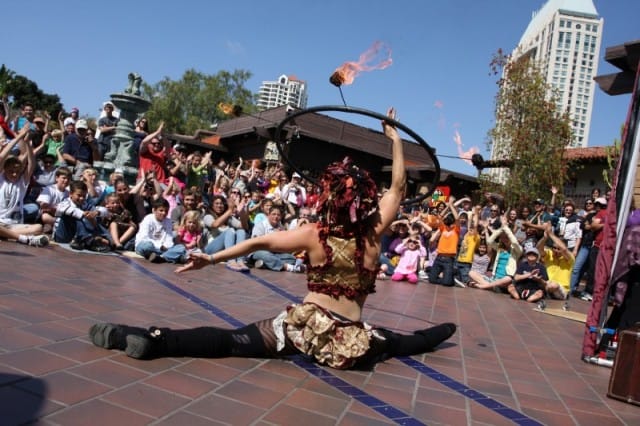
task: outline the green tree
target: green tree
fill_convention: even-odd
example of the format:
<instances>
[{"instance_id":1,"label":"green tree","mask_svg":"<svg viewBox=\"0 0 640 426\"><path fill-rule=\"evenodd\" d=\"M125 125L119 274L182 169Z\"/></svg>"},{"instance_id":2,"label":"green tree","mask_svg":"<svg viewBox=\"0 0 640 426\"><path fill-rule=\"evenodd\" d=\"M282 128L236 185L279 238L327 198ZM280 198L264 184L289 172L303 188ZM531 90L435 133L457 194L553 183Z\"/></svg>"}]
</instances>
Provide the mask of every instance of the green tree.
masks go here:
<instances>
[{"instance_id":1,"label":"green tree","mask_svg":"<svg viewBox=\"0 0 640 426\"><path fill-rule=\"evenodd\" d=\"M498 92L495 98L495 126L489 133L489 147L493 149L495 159L513 159L513 165L499 182L484 175L480 182L481 188L486 191L498 190L504 195L507 205L514 206L530 202L534 199L548 194L551 186L562 187L566 179L566 163L563 159L565 148L571 141L573 136L568 113L558 110L559 99L557 91L545 82L544 77L535 62L525 55L515 60L498 50L491 63L491 67L494 74L502 73L498 83Z\"/></svg>"},{"instance_id":2,"label":"green tree","mask_svg":"<svg viewBox=\"0 0 640 426\"><path fill-rule=\"evenodd\" d=\"M250 72L242 70L237 70L231 73L227 71L221 71L214 75L208 75L190 68L185 72L180 80L174 81L167 77L153 85L143 84L143 95L153 102L146 116L154 123L165 122L165 129L173 133L192 134L198 129L209 129L213 123L226 120L230 117L222 112L217 106L221 103L241 106L245 112L250 113L254 111L255 96L251 91L245 88L245 83L251 76Z\"/></svg>"},{"instance_id":3,"label":"green tree","mask_svg":"<svg viewBox=\"0 0 640 426\"><path fill-rule=\"evenodd\" d=\"M29 103L33 104L36 110L46 111L55 117L62 108L59 96L54 94L48 94L42 91L36 83L24 76L16 74L10 70L3 64L0 68L0 93L13 97L13 106L19 108L25 103Z\"/></svg>"}]
</instances>

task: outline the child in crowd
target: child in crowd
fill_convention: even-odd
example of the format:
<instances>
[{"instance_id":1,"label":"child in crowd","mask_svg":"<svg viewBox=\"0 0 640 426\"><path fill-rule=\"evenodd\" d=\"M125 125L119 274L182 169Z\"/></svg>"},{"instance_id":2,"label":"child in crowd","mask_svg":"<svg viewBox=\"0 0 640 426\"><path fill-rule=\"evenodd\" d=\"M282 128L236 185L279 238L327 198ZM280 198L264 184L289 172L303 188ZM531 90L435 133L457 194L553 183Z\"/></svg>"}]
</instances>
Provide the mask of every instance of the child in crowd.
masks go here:
<instances>
[{"instance_id":1,"label":"child in crowd","mask_svg":"<svg viewBox=\"0 0 640 426\"><path fill-rule=\"evenodd\" d=\"M58 204L55 214L57 218L53 231L54 241L61 243L71 243L70 247L76 250L86 249L98 252L105 252L110 250L111 241L107 229L98 221L98 217L105 217L108 213L105 207L97 207L87 200L87 187L85 182L79 181L73 181L69 186L69 197Z\"/></svg>"},{"instance_id":2,"label":"child in crowd","mask_svg":"<svg viewBox=\"0 0 640 426\"><path fill-rule=\"evenodd\" d=\"M491 259L491 252L489 251L489 247L485 241L480 240L473 255L473 259L469 273L469 274L474 273L480 274L482 276L486 276ZM469 286L475 286L475 282L469 278L468 282Z\"/></svg>"},{"instance_id":3,"label":"child in crowd","mask_svg":"<svg viewBox=\"0 0 640 426\"><path fill-rule=\"evenodd\" d=\"M203 226L200 213L198 210L190 210L185 213L178 231L178 242L184 245L188 253L193 252L201 248L203 232Z\"/></svg>"},{"instance_id":4,"label":"child in crowd","mask_svg":"<svg viewBox=\"0 0 640 426\"><path fill-rule=\"evenodd\" d=\"M441 215L445 215L438 229L440 234L437 247L438 253L436 257L429 273L429 282L432 284L440 284L444 286L454 286L454 262L456 257L460 231L460 227L458 221L458 212L453 206L453 197L450 197L445 210L441 212ZM450 213L446 214L447 209ZM439 276L442 272L442 277Z\"/></svg>"},{"instance_id":5,"label":"child in crowd","mask_svg":"<svg viewBox=\"0 0 640 426\"><path fill-rule=\"evenodd\" d=\"M137 229L137 225L133 220L131 214L123 207L117 194L111 193L105 197L105 206L109 213L102 223L108 228L114 246L114 250L129 250L133 251L135 239L134 239Z\"/></svg>"},{"instance_id":6,"label":"child in crowd","mask_svg":"<svg viewBox=\"0 0 640 426\"><path fill-rule=\"evenodd\" d=\"M65 167L59 167L55 173L55 183L44 188L38 196L36 200L40 208L41 220L48 232L51 231L56 221L56 210L58 205L64 200L69 197L69 191L66 189L72 174L70 170Z\"/></svg>"},{"instance_id":7,"label":"child in crowd","mask_svg":"<svg viewBox=\"0 0 640 426\"><path fill-rule=\"evenodd\" d=\"M175 180L173 176L169 177L167 185L162 194L163 198L169 202L169 211L168 216L172 217L173 210L177 207L180 202L179 198L180 196L181 190L179 186Z\"/></svg>"},{"instance_id":8,"label":"child in crowd","mask_svg":"<svg viewBox=\"0 0 640 426\"><path fill-rule=\"evenodd\" d=\"M463 238L458 251L458 255L456 261L456 268L454 276L454 284L460 287L466 287L466 285L469 281L469 272L471 269L477 245L480 243L480 235L482 231L481 225L478 225L478 219L481 207L482 206L475 206L471 215L471 220L468 226L468 229ZM462 212L461 216L465 214Z\"/></svg>"},{"instance_id":9,"label":"child in crowd","mask_svg":"<svg viewBox=\"0 0 640 426\"><path fill-rule=\"evenodd\" d=\"M136 253L153 263L161 263L165 262L174 263L185 263L187 259L187 252L185 246L181 244L174 244L172 224L170 219L167 216L169 208L169 204L164 198L160 197L152 201L152 213L146 215L140 224L135 240L135 249Z\"/></svg>"},{"instance_id":10,"label":"child in crowd","mask_svg":"<svg viewBox=\"0 0 640 426\"><path fill-rule=\"evenodd\" d=\"M507 287L509 293L515 300L524 300L528 302L536 302L544 297L544 290L547 284L548 278L546 267L539 262L540 256L537 248L530 247L525 250L525 260L519 264L514 277L514 282Z\"/></svg>"},{"instance_id":11,"label":"child in crowd","mask_svg":"<svg viewBox=\"0 0 640 426\"><path fill-rule=\"evenodd\" d=\"M406 280L415 285L418 281L418 268L421 258L426 257L426 251L420 242L419 235L411 235L398 245L395 250L400 256L397 266L395 268L391 278L394 281L401 281Z\"/></svg>"}]
</instances>

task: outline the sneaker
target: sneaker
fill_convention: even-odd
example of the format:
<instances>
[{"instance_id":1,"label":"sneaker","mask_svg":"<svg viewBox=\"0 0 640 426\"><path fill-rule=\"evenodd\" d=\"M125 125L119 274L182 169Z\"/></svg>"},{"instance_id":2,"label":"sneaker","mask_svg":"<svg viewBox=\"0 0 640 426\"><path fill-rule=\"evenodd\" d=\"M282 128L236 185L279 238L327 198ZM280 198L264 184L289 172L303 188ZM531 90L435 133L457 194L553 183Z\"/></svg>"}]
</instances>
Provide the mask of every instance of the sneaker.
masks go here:
<instances>
[{"instance_id":1,"label":"sneaker","mask_svg":"<svg viewBox=\"0 0 640 426\"><path fill-rule=\"evenodd\" d=\"M83 241L77 239L73 239L70 243L69 245L71 249L76 250L83 250L85 249L85 245Z\"/></svg>"},{"instance_id":2,"label":"sneaker","mask_svg":"<svg viewBox=\"0 0 640 426\"><path fill-rule=\"evenodd\" d=\"M581 300L585 301L589 301L589 302L593 300L593 296L591 294L584 292L580 297Z\"/></svg>"},{"instance_id":3,"label":"sneaker","mask_svg":"<svg viewBox=\"0 0 640 426\"><path fill-rule=\"evenodd\" d=\"M152 252L149 256L148 260L152 263L164 263L165 261L165 259L160 255L154 252Z\"/></svg>"},{"instance_id":4,"label":"sneaker","mask_svg":"<svg viewBox=\"0 0 640 426\"><path fill-rule=\"evenodd\" d=\"M418 276L420 280L427 281L428 279L428 275L425 270L421 270L418 272Z\"/></svg>"},{"instance_id":5,"label":"sneaker","mask_svg":"<svg viewBox=\"0 0 640 426\"><path fill-rule=\"evenodd\" d=\"M260 259L259 259L254 262L254 267L257 269L261 269L264 265L264 261Z\"/></svg>"},{"instance_id":6,"label":"sneaker","mask_svg":"<svg viewBox=\"0 0 640 426\"><path fill-rule=\"evenodd\" d=\"M389 277L382 271L380 271L377 276L377 279L380 280L385 280Z\"/></svg>"},{"instance_id":7,"label":"sneaker","mask_svg":"<svg viewBox=\"0 0 640 426\"><path fill-rule=\"evenodd\" d=\"M306 271L306 266L303 264L295 264L293 268L293 272L298 273L305 273Z\"/></svg>"},{"instance_id":8,"label":"sneaker","mask_svg":"<svg viewBox=\"0 0 640 426\"><path fill-rule=\"evenodd\" d=\"M457 287L465 288L467 287L465 283L460 280L456 278L454 278L454 282Z\"/></svg>"},{"instance_id":9,"label":"sneaker","mask_svg":"<svg viewBox=\"0 0 640 426\"><path fill-rule=\"evenodd\" d=\"M30 246L39 247L44 247L48 245L49 244L49 240L47 236L45 235L40 235L38 236L30 236L29 235L27 244Z\"/></svg>"}]
</instances>

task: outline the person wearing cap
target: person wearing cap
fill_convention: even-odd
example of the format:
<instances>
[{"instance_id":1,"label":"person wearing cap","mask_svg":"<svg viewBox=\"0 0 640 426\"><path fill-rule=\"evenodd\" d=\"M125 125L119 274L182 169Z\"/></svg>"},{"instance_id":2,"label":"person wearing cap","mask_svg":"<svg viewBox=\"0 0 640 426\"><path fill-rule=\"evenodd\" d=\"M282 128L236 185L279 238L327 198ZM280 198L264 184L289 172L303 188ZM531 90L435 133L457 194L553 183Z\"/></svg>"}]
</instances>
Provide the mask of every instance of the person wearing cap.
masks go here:
<instances>
[{"instance_id":1,"label":"person wearing cap","mask_svg":"<svg viewBox=\"0 0 640 426\"><path fill-rule=\"evenodd\" d=\"M116 133L116 129L119 119L120 118L114 116L113 113L115 108L112 102L108 101L103 103L104 116L101 117L98 121L98 129L100 133L98 140L98 146L100 153L100 159L104 158L104 155L111 150L117 150L117 147L112 144L112 140Z\"/></svg>"},{"instance_id":2,"label":"person wearing cap","mask_svg":"<svg viewBox=\"0 0 640 426\"><path fill-rule=\"evenodd\" d=\"M518 266L514 278L514 282L507 287L509 293L515 300L523 300L529 302L536 302L544 297L544 291L547 286L548 276L546 267L540 263L540 253L536 247L530 247L525 250L525 259Z\"/></svg>"},{"instance_id":3,"label":"person wearing cap","mask_svg":"<svg viewBox=\"0 0 640 426\"><path fill-rule=\"evenodd\" d=\"M70 116L63 118L65 113L61 110L58 115L58 119L59 125L61 129L65 129L65 136L75 131L75 128L71 128L68 126L75 126L75 122L79 120L79 110L77 107L73 107L71 111Z\"/></svg>"},{"instance_id":4,"label":"person wearing cap","mask_svg":"<svg viewBox=\"0 0 640 426\"><path fill-rule=\"evenodd\" d=\"M99 161L99 151L97 145L93 139L89 137L89 128L86 120L82 119L77 121L75 128L75 132L67 135L64 140L64 144L62 150L62 155L65 161L69 166L74 168L74 179L80 179L85 168L90 167L94 161Z\"/></svg>"},{"instance_id":5,"label":"person wearing cap","mask_svg":"<svg viewBox=\"0 0 640 426\"><path fill-rule=\"evenodd\" d=\"M301 183L301 176L296 171L292 175L290 182L283 186L282 190L282 199L286 202L292 205L297 209L303 206L306 201L307 195L305 187Z\"/></svg>"},{"instance_id":6,"label":"person wearing cap","mask_svg":"<svg viewBox=\"0 0 640 426\"><path fill-rule=\"evenodd\" d=\"M607 201L605 197L597 197L594 201L596 212L591 221L584 223L584 229L593 233L593 243L589 252L587 282L584 291L579 298L591 302L594 288L596 262L599 252L599 250L604 238L603 230L607 214Z\"/></svg>"}]
</instances>

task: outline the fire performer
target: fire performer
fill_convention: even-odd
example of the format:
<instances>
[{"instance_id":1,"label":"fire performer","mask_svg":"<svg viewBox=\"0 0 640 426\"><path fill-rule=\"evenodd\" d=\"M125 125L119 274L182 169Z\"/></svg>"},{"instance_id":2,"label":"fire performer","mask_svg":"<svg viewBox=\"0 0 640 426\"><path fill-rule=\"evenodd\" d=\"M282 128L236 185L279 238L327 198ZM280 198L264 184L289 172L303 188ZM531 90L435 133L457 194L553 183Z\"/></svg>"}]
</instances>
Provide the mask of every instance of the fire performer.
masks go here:
<instances>
[{"instance_id":1,"label":"fire performer","mask_svg":"<svg viewBox=\"0 0 640 426\"><path fill-rule=\"evenodd\" d=\"M104 323L92 325L89 334L94 344L103 348L124 350L128 356L139 359L182 356L215 358L235 356L276 358L301 353L312 356L318 363L339 369L372 367L375 363L396 356L408 356L430 351L454 334L456 326L449 322L406 335L362 323L362 311L367 295L374 292L382 234L394 219L403 198L406 180L402 141L396 129L390 123L382 122L384 132L392 144L392 176L390 188L378 202L376 186L368 172L355 166L349 159L328 165L320 180L323 192L320 197L319 221L301 226L295 230L278 232L247 240L213 255L192 253L188 264L175 271L180 273L233 259L260 249L281 252L305 251L308 293L302 303L290 305L276 317L260 321L235 330L208 327L180 330L151 327L148 331L142 328ZM395 112L392 107L386 115L395 121Z\"/></svg>"}]
</instances>

